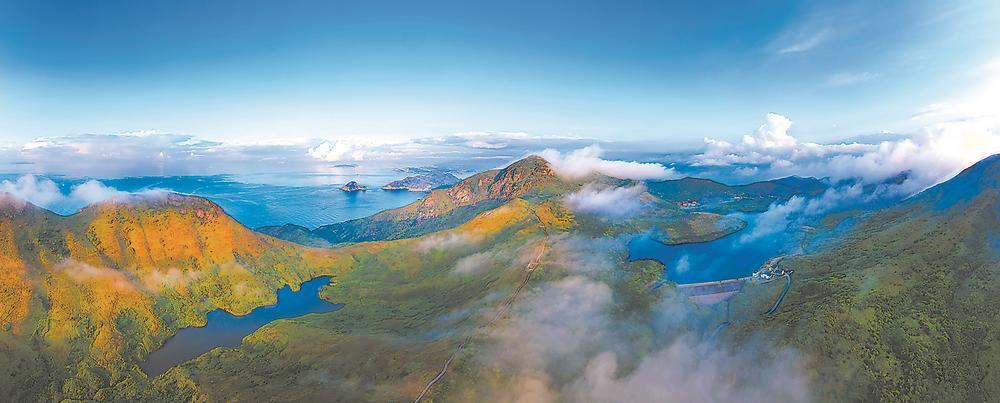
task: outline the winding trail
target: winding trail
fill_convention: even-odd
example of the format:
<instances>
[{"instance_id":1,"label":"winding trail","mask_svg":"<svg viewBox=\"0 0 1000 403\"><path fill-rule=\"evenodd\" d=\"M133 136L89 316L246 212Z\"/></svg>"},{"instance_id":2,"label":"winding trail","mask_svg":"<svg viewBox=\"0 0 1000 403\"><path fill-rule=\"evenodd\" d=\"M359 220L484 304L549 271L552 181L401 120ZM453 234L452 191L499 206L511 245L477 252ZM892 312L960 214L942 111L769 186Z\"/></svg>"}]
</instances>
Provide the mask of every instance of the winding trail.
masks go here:
<instances>
[{"instance_id":1,"label":"winding trail","mask_svg":"<svg viewBox=\"0 0 1000 403\"><path fill-rule=\"evenodd\" d=\"M525 274L521 281L512 293L509 295L498 305L496 314L486 323L478 328L484 328L492 325L507 313L520 292L528 283L534 270L539 266L541 259L545 252L545 243L543 239L540 245L539 252L525 267ZM476 333L476 329L472 329L463 341L449 357L442 368L438 373L423 389L413 402L419 403L431 389L434 384L443 378L451 364L471 340ZM543 223L540 227L547 237L548 233Z\"/></svg>"},{"instance_id":2,"label":"winding trail","mask_svg":"<svg viewBox=\"0 0 1000 403\"><path fill-rule=\"evenodd\" d=\"M784 288L776 301L769 311L766 312L765 315L770 315L774 313L778 308L780 304L783 300L789 290L790 290L792 283L791 273L786 272L785 274L786 280L786 284Z\"/></svg>"}]
</instances>

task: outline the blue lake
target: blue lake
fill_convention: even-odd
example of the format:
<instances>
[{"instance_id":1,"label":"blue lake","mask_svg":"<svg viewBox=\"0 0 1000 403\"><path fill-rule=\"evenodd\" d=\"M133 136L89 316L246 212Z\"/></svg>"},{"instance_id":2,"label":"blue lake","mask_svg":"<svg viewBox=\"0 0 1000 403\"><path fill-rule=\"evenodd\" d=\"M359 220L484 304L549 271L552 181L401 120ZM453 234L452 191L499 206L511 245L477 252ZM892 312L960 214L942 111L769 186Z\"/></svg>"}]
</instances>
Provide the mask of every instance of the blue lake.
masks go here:
<instances>
[{"instance_id":1,"label":"blue lake","mask_svg":"<svg viewBox=\"0 0 1000 403\"><path fill-rule=\"evenodd\" d=\"M744 277L750 275L769 259L780 254L788 248L791 237L784 232L751 239L743 235L752 231L753 218L746 218L749 224L746 228L738 232L709 242L668 245L662 243L650 236L643 236L633 239L629 245L629 259L633 261L647 259L655 260L665 265L664 279L680 284L704 282Z\"/></svg>"},{"instance_id":2,"label":"blue lake","mask_svg":"<svg viewBox=\"0 0 1000 403\"><path fill-rule=\"evenodd\" d=\"M154 377L177 365L185 362L218 347L235 347L241 344L243 338L266 324L279 319L296 317L312 313L320 313L338 310L343 305L331 303L319 297L319 289L330 283L330 277L324 276L303 283L299 291L292 291L287 285L278 291L278 302L274 305L260 307L243 316L237 316L221 310L212 311L207 314L207 325L203 327L193 327L181 329L159 349L152 352L140 366L150 377Z\"/></svg>"}]
</instances>

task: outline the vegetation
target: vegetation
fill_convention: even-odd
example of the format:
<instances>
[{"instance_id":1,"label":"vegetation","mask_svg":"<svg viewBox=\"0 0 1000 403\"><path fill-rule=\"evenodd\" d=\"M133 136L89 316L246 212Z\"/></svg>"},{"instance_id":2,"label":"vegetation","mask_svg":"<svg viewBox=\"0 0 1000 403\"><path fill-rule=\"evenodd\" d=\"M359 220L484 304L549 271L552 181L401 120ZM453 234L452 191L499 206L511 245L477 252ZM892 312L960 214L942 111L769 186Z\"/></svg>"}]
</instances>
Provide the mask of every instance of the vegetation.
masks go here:
<instances>
[{"instance_id":1,"label":"vegetation","mask_svg":"<svg viewBox=\"0 0 1000 403\"><path fill-rule=\"evenodd\" d=\"M820 181L812 178L789 177L743 185L730 186L708 179L687 177L682 179L656 182L649 182L647 186L650 193L672 204L693 201L699 203L695 209L723 214L733 212L763 212L774 202L786 200L795 195L815 196L826 190L827 185Z\"/></svg>"},{"instance_id":2,"label":"vegetation","mask_svg":"<svg viewBox=\"0 0 1000 403\"><path fill-rule=\"evenodd\" d=\"M471 176L448 188L434 190L416 202L396 209L387 210L368 217L320 227L310 232L315 239L306 238L299 232L293 234L281 227L266 227L259 229L265 233L280 237L291 235L284 239L311 244L316 244L320 240L334 244L349 242L398 239L417 236L444 229L453 228L473 218L478 214L498 207L515 198L524 198L530 200L542 200L574 189L580 185L560 180L542 158L533 156L526 158L500 170L492 170Z\"/></svg>"},{"instance_id":3,"label":"vegetation","mask_svg":"<svg viewBox=\"0 0 1000 403\"><path fill-rule=\"evenodd\" d=\"M995 158L983 162L953 179L898 206L878 213L861 224L839 244L822 253L789 260L782 264L794 270L794 284L778 311L773 316L759 317L773 302L777 283L749 291L733 302L734 314L741 319L733 325L734 338L744 338L763 331L774 335L774 343L794 345L810 358L811 376L819 399L834 401L995 401L1000 398L1000 296L1000 260L995 237L1000 227L1000 202L996 186L1000 170Z\"/></svg>"},{"instance_id":4,"label":"vegetation","mask_svg":"<svg viewBox=\"0 0 1000 403\"><path fill-rule=\"evenodd\" d=\"M181 327L205 324L205 313L216 308L243 315L258 306L275 303L275 290L286 284L294 287L321 273L338 274L354 264L349 255L305 248L264 236L243 228L217 206L203 199L167 194L161 198L138 198L127 202L96 205L67 218L7 197L0 198L0 286L6 306L0 313L0 355L0 374L0 395L36 400L43 396L55 399L134 399L148 382L135 363Z\"/></svg>"}]
</instances>

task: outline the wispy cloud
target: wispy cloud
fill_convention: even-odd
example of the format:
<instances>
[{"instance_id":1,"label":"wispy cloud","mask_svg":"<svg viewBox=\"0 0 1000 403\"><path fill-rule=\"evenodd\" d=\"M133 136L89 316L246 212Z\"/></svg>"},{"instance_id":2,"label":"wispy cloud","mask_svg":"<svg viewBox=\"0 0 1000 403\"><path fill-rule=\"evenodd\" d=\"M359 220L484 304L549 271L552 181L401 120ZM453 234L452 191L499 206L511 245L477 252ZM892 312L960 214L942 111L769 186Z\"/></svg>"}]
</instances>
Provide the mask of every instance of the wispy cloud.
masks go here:
<instances>
[{"instance_id":1,"label":"wispy cloud","mask_svg":"<svg viewBox=\"0 0 1000 403\"><path fill-rule=\"evenodd\" d=\"M880 77L880 74L869 72L844 72L838 73L829 76L826 82L827 86L836 87L850 86L874 80Z\"/></svg>"},{"instance_id":2,"label":"wispy cloud","mask_svg":"<svg viewBox=\"0 0 1000 403\"><path fill-rule=\"evenodd\" d=\"M802 34L802 33L796 35L792 38L787 38L781 39L781 42L786 42L786 44L781 46L778 50L778 54L791 54L805 52L817 47L827 41L830 37L829 31L825 30L821 30L819 31L806 33Z\"/></svg>"},{"instance_id":3,"label":"wispy cloud","mask_svg":"<svg viewBox=\"0 0 1000 403\"><path fill-rule=\"evenodd\" d=\"M391 141L377 141L360 137L266 140L250 142L222 142L206 140L194 136L144 131L112 134L90 134L39 138L23 143L0 146L0 172L47 174L63 174L86 177L108 177L158 175L193 175L227 173L321 172L335 164L347 163L386 167L407 167L417 165L452 164L461 169L481 170L495 167L490 159L510 159L512 155L525 155L541 149L573 149L592 144L595 140L558 136L546 136L515 132L472 132L443 136ZM502 148L504 156L497 156Z\"/></svg>"}]
</instances>

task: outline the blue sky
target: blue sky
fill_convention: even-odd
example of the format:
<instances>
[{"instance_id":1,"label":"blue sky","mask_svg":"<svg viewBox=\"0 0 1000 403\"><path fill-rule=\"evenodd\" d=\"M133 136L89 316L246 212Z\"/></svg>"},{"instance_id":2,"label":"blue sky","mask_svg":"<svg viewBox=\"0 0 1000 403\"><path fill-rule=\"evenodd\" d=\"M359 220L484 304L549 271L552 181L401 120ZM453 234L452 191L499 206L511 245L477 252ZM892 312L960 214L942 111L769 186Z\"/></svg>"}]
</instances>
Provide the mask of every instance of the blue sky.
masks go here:
<instances>
[{"instance_id":1,"label":"blue sky","mask_svg":"<svg viewBox=\"0 0 1000 403\"><path fill-rule=\"evenodd\" d=\"M606 139L652 140L672 144L699 144L704 136L730 138L751 131L769 111L792 117L799 137L821 140L916 128L912 115L974 84L977 68L998 56L997 7L991 1L803 2L792 1L730 2L384 2L111 1L89 2L7 1L0 5L0 132L8 143L43 137L153 130L227 142L252 142L264 139L362 137L372 139L418 138L473 131L506 131Z\"/></svg>"}]
</instances>

